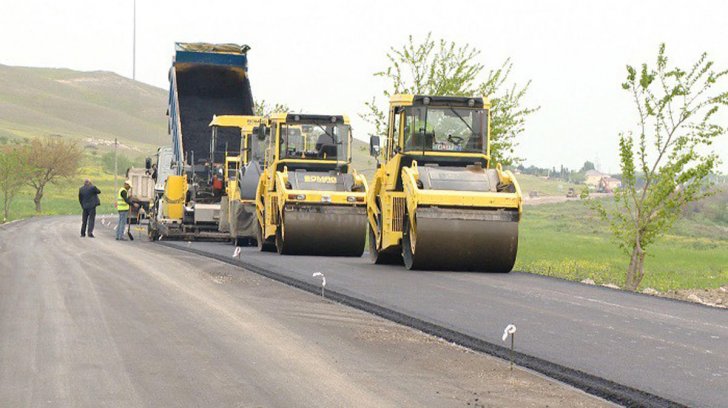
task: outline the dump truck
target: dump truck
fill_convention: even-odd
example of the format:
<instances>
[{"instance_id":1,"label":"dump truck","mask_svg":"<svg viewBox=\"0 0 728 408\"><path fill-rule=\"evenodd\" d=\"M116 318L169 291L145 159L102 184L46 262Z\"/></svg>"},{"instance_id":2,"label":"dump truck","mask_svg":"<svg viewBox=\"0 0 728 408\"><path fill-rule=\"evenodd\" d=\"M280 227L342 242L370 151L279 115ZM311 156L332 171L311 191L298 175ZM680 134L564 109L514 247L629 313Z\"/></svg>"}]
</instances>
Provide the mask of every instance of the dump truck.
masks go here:
<instances>
[{"instance_id":1,"label":"dump truck","mask_svg":"<svg viewBox=\"0 0 728 408\"><path fill-rule=\"evenodd\" d=\"M352 134L348 117L341 115L324 115L275 113L269 116L258 130L258 140L268 140L265 155L265 168L257 186L256 197L257 218L258 222L257 243L261 251L277 251L281 254L294 254L340 256L362 256L365 247L366 231L366 201L367 180L351 168L351 152Z\"/></svg>"},{"instance_id":2,"label":"dump truck","mask_svg":"<svg viewBox=\"0 0 728 408\"><path fill-rule=\"evenodd\" d=\"M139 207L131 206L128 215L128 220L130 224L135 224L139 223L146 218L150 211L150 206L152 205L154 197L154 181L152 177L151 164L151 159L147 159L147 166L143 168L139 167L132 167L126 170L126 179L131 181L130 200L139 205Z\"/></svg>"},{"instance_id":3,"label":"dump truck","mask_svg":"<svg viewBox=\"0 0 728 408\"><path fill-rule=\"evenodd\" d=\"M376 264L404 263L407 269L510 272L515 261L518 243L518 225L522 210L522 193L514 175L493 162L490 153L490 105L487 98L414 95L394 95L390 98L388 132L384 149L380 149L380 137L372 136L370 140L370 153L378 160L378 167L367 196L367 212L370 256Z\"/></svg>"},{"instance_id":4,"label":"dump truck","mask_svg":"<svg viewBox=\"0 0 728 408\"><path fill-rule=\"evenodd\" d=\"M239 154L241 147L240 132L233 129L222 129L212 133L208 127L211 118L215 115L253 115L253 100L247 70L247 45L194 43L176 43L174 60L169 73L168 126L172 147L172 161L176 164L174 178L165 180L165 192L162 197L162 201L173 199L166 189L171 189L174 195L183 194L181 215L176 200L167 204L174 204L175 211L163 210L157 217L156 230L149 234L188 239L203 238L228 239L230 234L219 230L221 202L224 195L224 169L226 156ZM163 201L161 208L169 207Z\"/></svg>"},{"instance_id":5,"label":"dump truck","mask_svg":"<svg viewBox=\"0 0 728 408\"><path fill-rule=\"evenodd\" d=\"M241 148L237 155L228 154L225 159L224 173L225 193L221 202L221 214L219 226L219 232L229 232L231 240L235 246L245 246L256 245L256 217L255 194L264 163L265 140L259 140L254 134L264 118L256 116L220 115L214 116L209 126L213 129L213 141L222 129L236 129L239 133L241 140L240 144Z\"/></svg>"}]
</instances>

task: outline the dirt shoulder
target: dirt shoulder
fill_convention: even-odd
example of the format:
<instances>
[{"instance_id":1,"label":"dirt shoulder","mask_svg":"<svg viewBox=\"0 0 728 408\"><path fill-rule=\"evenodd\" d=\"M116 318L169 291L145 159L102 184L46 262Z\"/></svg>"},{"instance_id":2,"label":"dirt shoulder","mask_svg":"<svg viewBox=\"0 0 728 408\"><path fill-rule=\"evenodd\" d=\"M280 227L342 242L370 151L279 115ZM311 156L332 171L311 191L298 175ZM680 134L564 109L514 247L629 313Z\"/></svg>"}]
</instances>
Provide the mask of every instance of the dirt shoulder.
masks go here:
<instances>
[{"instance_id":1,"label":"dirt shoulder","mask_svg":"<svg viewBox=\"0 0 728 408\"><path fill-rule=\"evenodd\" d=\"M652 294L652 295L678 299L720 308L728 308L728 284L722 287L713 289L687 289L673 290L665 292L653 292L650 290L643 291L643 293Z\"/></svg>"}]
</instances>

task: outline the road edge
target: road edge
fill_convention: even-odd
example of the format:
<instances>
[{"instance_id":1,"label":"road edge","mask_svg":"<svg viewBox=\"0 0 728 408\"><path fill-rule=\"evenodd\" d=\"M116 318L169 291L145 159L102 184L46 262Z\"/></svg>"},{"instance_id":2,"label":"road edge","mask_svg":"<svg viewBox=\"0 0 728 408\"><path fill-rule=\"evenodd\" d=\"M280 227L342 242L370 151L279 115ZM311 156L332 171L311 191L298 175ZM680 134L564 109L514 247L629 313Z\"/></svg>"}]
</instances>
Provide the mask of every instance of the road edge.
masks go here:
<instances>
[{"instance_id":1,"label":"road edge","mask_svg":"<svg viewBox=\"0 0 728 408\"><path fill-rule=\"evenodd\" d=\"M358 298L328 289L325 298L378 316L396 323L404 325L478 352L482 352L509 362L512 357L516 365L529 369L598 397L624 406L657 407L685 407L687 406L650 393L627 386L590 374L517 351L512 353L509 348L468 335ZM165 247L214 259L230 265L236 266L265 277L314 294L320 294L320 286L278 273L273 271L220 255L193 248L184 248L165 242L155 241Z\"/></svg>"}]
</instances>

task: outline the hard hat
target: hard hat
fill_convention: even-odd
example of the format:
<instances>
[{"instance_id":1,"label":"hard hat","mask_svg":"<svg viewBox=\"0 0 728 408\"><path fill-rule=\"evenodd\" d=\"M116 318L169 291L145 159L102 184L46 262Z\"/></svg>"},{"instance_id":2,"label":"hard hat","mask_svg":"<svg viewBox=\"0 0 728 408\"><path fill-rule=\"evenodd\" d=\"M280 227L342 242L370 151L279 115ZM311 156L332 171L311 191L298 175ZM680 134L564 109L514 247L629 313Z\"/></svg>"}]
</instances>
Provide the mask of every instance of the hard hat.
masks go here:
<instances>
[{"instance_id":1,"label":"hard hat","mask_svg":"<svg viewBox=\"0 0 728 408\"><path fill-rule=\"evenodd\" d=\"M124 183L130 186L132 185L132 184L131 180L125 180L125 181Z\"/></svg>"}]
</instances>

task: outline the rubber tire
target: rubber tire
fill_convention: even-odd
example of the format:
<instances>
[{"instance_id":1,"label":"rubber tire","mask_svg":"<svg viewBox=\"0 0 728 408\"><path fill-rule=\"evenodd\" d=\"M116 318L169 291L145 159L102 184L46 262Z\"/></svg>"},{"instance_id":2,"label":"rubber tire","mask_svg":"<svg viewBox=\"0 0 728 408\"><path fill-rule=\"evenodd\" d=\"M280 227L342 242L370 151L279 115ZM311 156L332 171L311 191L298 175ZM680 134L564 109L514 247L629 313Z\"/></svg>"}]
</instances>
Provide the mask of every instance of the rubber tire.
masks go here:
<instances>
[{"instance_id":1,"label":"rubber tire","mask_svg":"<svg viewBox=\"0 0 728 408\"><path fill-rule=\"evenodd\" d=\"M402 231L403 231L402 242L402 257L404 262L404 266L409 270L416 270L421 269L421 265L417 265L417 260L411 249L410 234L410 224L409 217L407 213L405 213Z\"/></svg>"},{"instance_id":2,"label":"rubber tire","mask_svg":"<svg viewBox=\"0 0 728 408\"><path fill-rule=\"evenodd\" d=\"M159 237L159 233L157 229L150 226L152 225L150 223L148 226L148 237L150 241L157 241Z\"/></svg>"},{"instance_id":3,"label":"rubber tire","mask_svg":"<svg viewBox=\"0 0 728 408\"><path fill-rule=\"evenodd\" d=\"M283 213L279 217L279 224L276 230L275 241L275 245L277 252L281 255L285 255L289 254L286 248L285 243L283 237L283 232L282 232L284 224Z\"/></svg>"},{"instance_id":4,"label":"rubber tire","mask_svg":"<svg viewBox=\"0 0 728 408\"><path fill-rule=\"evenodd\" d=\"M248 237L244 238L234 238L231 240L233 245L237 247L252 247L257 246L257 239Z\"/></svg>"},{"instance_id":5,"label":"rubber tire","mask_svg":"<svg viewBox=\"0 0 728 408\"><path fill-rule=\"evenodd\" d=\"M259 224L256 229L257 244L259 251L264 252L275 252L276 250L275 242L270 240L264 240L262 236L262 230Z\"/></svg>"},{"instance_id":6,"label":"rubber tire","mask_svg":"<svg viewBox=\"0 0 728 408\"><path fill-rule=\"evenodd\" d=\"M379 252L376 247L376 243L375 236L373 229L370 224L368 229L369 239L369 250L370 258L374 264L381 265L400 265L403 263L402 258L399 254L395 253Z\"/></svg>"}]
</instances>

